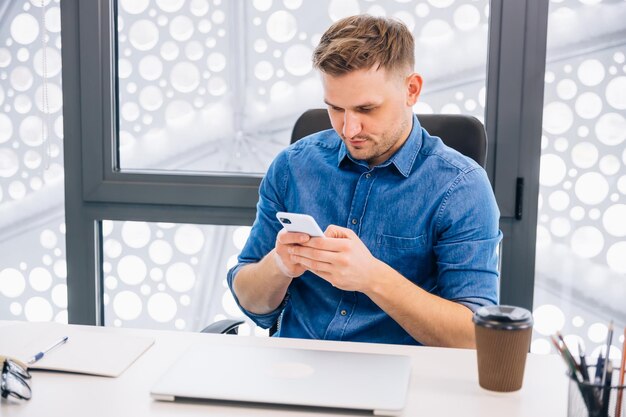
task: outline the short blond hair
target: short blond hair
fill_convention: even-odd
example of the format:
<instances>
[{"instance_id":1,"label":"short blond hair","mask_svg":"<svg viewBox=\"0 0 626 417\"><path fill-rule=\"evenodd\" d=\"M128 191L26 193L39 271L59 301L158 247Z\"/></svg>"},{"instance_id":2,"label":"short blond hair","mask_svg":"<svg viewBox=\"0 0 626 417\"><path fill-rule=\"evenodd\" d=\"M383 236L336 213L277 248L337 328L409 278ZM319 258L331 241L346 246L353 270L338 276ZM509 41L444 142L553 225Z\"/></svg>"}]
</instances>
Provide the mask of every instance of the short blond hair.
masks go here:
<instances>
[{"instance_id":1,"label":"short blond hair","mask_svg":"<svg viewBox=\"0 0 626 417\"><path fill-rule=\"evenodd\" d=\"M408 69L412 72L414 65L414 40L412 34L404 24L398 20L382 17L377 17L366 15L358 15L342 19L334 23L322 36L319 44L313 52L313 65L322 72L334 76L340 76L352 71L373 68L383 68L390 72L400 70Z\"/></svg>"}]
</instances>

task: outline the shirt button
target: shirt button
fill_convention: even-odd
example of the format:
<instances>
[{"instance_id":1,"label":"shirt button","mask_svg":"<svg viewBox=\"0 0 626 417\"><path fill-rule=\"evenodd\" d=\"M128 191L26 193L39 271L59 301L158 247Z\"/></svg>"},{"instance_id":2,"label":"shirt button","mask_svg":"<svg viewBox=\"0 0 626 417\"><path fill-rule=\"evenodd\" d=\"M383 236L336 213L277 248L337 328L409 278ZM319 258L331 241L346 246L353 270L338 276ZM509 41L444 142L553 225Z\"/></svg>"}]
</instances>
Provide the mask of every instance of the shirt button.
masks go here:
<instances>
[{"instance_id":1,"label":"shirt button","mask_svg":"<svg viewBox=\"0 0 626 417\"><path fill-rule=\"evenodd\" d=\"M347 315L347 311L345 310L341 310L340 313L342 316L346 316Z\"/></svg>"},{"instance_id":2,"label":"shirt button","mask_svg":"<svg viewBox=\"0 0 626 417\"><path fill-rule=\"evenodd\" d=\"M351 223L354 225L356 225L358 222L358 220L356 219L352 219Z\"/></svg>"},{"instance_id":3,"label":"shirt button","mask_svg":"<svg viewBox=\"0 0 626 417\"><path fill-rule=\"evenodd\" d=\"M367 180L368 179L371 177L371 173L367 173L366 176Z\"/></svg>"}]
</instances>

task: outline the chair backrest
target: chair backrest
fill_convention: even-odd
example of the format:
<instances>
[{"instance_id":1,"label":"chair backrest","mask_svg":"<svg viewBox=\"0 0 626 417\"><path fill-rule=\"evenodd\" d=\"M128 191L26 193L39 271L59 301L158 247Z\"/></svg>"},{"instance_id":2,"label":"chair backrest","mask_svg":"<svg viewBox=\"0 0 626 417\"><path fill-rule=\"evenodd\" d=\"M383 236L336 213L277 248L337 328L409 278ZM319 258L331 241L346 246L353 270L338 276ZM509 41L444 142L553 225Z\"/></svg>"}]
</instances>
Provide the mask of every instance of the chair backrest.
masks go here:
<instances>
[{"instance_id":1,"label":"chair backrest","mask_svg":"<svg viewBox=\"0 0 626 417\"><path fill-rule=\"evenodd\" d=\"M418 116L420 123L431 135L440 137L446 145L471 158L483 167L485 167L487 147L487 139L484 126L479 120L472 116L451 114L424 114ZM291 144L307 135L331 128L332 126L326 109L311 109L302 114L295 123L291 138Z\"/></svg>"}]
</instances>

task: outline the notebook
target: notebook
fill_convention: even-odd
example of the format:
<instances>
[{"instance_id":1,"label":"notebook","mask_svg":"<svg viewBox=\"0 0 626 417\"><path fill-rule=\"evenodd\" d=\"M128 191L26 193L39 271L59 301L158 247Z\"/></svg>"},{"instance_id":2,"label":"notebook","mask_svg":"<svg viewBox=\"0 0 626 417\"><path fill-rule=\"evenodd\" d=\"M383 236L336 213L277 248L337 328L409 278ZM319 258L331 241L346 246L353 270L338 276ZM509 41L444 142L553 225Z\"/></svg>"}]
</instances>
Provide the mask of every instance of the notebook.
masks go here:
<instances>
[{"instance_id":1,"label":"notebook","mask_svg":"<svg viewBox=\"0 0 626 417\"><path fill-rule=\"evenodd\" d=\"M91 326L71 326L54 323L34 323L19 322L0 327L0 354L13 357L25 363L38 352L52 345L63 337L68 336L68 341L52 350L40 360L29 366L30 369L40 369L114 377L119 376L155 342L152 338L121 333L113 329Z\"/></svg>"},{"instance_id":2,"label":"notebook","mask_svg":"<svg viewBox=\"0 0 626 417\"><path fill-rule=\"evenodd\" d=\"M398 355L340 352L273 347L233 346L205 343L194 345L176 361L152 388L151 395L155 400L174 401L178 398L230 401L370 411L377 415L399 415L405 405L411 370L410 357Z\"/></svg>"}]
</instances>

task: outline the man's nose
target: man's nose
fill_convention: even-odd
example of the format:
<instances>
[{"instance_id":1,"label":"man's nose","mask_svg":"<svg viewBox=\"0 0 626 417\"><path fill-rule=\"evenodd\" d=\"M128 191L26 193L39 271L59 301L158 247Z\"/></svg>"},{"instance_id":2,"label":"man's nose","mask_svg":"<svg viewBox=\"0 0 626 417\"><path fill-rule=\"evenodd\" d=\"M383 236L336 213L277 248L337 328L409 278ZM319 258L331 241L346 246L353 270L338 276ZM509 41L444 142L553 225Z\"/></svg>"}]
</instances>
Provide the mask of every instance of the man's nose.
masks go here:
<instances>
[{"instance_id":1,"label":"man's nose","mask_svg":"<svg viewBox=\"0 0 626 417\"><path fill-rule=\"evenodd\" d=\"M344 120L343 133L344 137L348 138L352 138L359 134L361 130L361 123L359 118L357 114L353 112L347 111L344 114Z\"/></svg>"}]
</instances>

